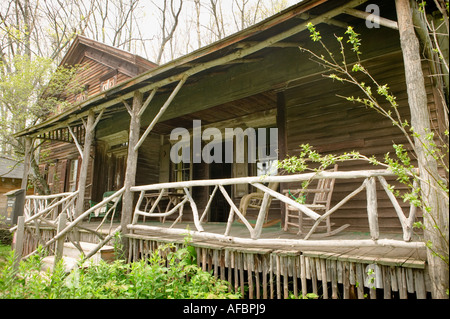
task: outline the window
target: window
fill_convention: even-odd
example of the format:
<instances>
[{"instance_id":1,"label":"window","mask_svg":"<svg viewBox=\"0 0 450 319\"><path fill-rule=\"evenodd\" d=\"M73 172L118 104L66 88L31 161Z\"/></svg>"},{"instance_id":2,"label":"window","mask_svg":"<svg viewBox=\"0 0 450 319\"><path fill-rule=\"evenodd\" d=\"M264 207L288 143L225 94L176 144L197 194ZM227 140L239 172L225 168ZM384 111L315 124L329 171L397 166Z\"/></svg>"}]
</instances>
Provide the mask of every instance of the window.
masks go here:
<instances>
[{"instance_id":1,"label":"window","mask_svg":"<svg viewBox=\"0 0 450 319\"><path fill-rule=\"evenodd\" d=\"M79 93L75 95L75 101L76 103L85 101L87 99L88 95L89 85L85 85Z\"/></svg>"},{"instance_id":2,"label":"window","mask_svg":"<svg viewBox=\"0 0 450 319\"><path fill-rule=\"evenodd\" d=\"M178 164L177 161L173 162L172 163L172 180L176 182L187 181L191 180L191 169L192 155L191 157L192 151L190 144L188 147L183 147L178 150L179 160ZM188 152L184 155L191 159L189 161L185 158L183 162L183 151Z\"/></svg>"},{"instance_id":3,"label":"window","mask_svg":"<svg viewBox=\"0 0 450 319\"><path fill-rule=\"evenodd\" d=\"M117 80L118 70L111 70L99 78L100 82L100 92L105 91L111 88L117 84Z\"/></svg>"},{"instance_id":4,"label":"window","mask_svg":"<svg viewBox=\"0 0 450 319\"><path fill-rule=\"evenodd\" d=\"M190 178L191 169L191 165L190 163L186 163L180 162L181 163L174 164L174 169L175 181L177 182L184 181L188 181L192 178Z\"/></svg>"},{"instance_id":5,"label":"window","mask_svg":"<svg viewBox=\"0 0 450 319\"><path fill-rule=\"evenodd\" d=\"M109 89L115 85L116 83L116 77L113 77L101 82L101 86L100 90L103 91L105 91Z\"/></svg>"},{"instance_id":6,"label":"window","mask_svg":"<svg viewBox=\"0 0 450 319\"><path fill-rule=\"evenodd\" d=\"M69 187L68 191L73 192L77 190L77 186L78 166L78 159L75 159L70 161L69 178L68 183Z\"/></svg>"},{"instance_id":7,"label":"window","mask_svg":"<svg viewBox=\"0 0 450 319\"><path fill-rule=\"evenodd\" d=\"M180 161L178 163L171 161L171 181L178 182L188 181L192 180L192 150L189 145L189 147L180 148L179 153L178 152ZM190 157L190 161L183 161L183 150L189 153L189 155L185 154ZM176 192L182 193L184 191L181 189L177 189ZM188 188L191 190L191 187Z\"/></svg>"},{"instance_id":8,"label":"window","mask_svg":"<svg viewBox=\"0 0 450 319\"><path fill-rule=\"evenodd\" d=\"M277 165L278 159L277 155L278 143L278 134L276 128L267 128L263 129L259 128L257 131L257 141L258 139L257 148L257 161L256 166L257 172L257 176L270 175L277 175ZM265 140L265 146L264 142L260 142Z\"/></svg>"}]
</instances>

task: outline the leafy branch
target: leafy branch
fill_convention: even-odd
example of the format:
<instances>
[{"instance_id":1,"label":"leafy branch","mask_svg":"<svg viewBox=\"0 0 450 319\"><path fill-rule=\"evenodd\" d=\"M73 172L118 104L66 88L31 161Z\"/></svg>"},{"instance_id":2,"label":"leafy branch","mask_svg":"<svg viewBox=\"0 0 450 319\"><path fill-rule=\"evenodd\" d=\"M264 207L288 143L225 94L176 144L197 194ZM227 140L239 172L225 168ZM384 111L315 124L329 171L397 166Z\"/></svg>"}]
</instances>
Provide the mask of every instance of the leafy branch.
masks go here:
<instances>
[{"instance_id":1,"label":"leafy branch","mask_svg":"<svg viewBox=\"0 0 450 319\"><path fill-rule=\"evenodd\" d=\"M390 185L389 187L393 194L414 206L422 208L432 221L433 227L444 241L447 248L443 247L443 253L430 242L426 243L431 252L442 259L448 264L448 242L446 234L447 229L443 229L432 213L433 208L428 204L420 187L421 183L428 183L430 190L448 201L448 180L430 173L434 181L423 180L420 175L415 163L419 162L419 167L428 171L428 163L421 163L417 155L419 151L425 152L428 157L436 161L444 175L448 177L449 170L448 159L449 152L448 139L448 128L443 134L444 138L438 136L432 131L425 129L421 135L407 120L402 118L395 95L391 92L388 84L380 84L361 63L361 41L358 34L351 26L346 30L344 36L335 36L339 46L340 59L336 57L325 44L320 33L313 24L309 23L307 27L312 41L321 45L324 50L324 55L300 46L301 51L310 54L312 60L329 71L323 76L342 83L346 83L356 86L363 96L337 96L353 103L359 103L389 119L393 125L401 131L409 144L408 148L401 144L393 144L395 156L386 153L382 162L374 157L368 157L356 151L339 155L330 154L322 155L317 152L308 144L302 144L299 156L289 157L278 163L279 167L291 173L309 170L320 172L339 162L356 161L365 161L376 166L382 166L396 174L398 181L407 187L408 191L402 194ZM354 57L353 62L349 62L345 47L349 45ZM419 221L415 226L419 228L425 228ZM310 168L311 163L315 164L315 168ZM378 99L383 100L382 104Z\"/></svg>"}]
</instances>

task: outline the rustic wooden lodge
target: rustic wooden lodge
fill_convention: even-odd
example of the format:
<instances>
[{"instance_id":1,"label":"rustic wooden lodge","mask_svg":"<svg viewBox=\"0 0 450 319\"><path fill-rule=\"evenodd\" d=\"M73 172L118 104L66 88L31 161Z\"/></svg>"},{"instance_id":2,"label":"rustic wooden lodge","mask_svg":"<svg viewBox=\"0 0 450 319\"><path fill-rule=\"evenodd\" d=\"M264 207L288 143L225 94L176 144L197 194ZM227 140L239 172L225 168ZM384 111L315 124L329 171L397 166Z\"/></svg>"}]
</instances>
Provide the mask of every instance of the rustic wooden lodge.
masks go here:
<instances>
[{"instance_id":1,"label":"rustic wooden lodge","mask_svg":"<svg viewBox=\"0 0 450 319\"><path fill-rule=\"evenodd\" d=\"M299 46L320 51L320 45L311 41L307 23L312 22L321 33L323 41L333 49L338 50L335 35L343 34L347 26L352 25L362 40L362 62L379 83L387 83L396 97L402 118L409 119L403 60L394 1L370 1L379 7L381 17L378 27L370 28L366 25L366 0L341 1L306 0L249 28L165 64L158 65L134 55L79 36L74 41L62 64L87 66L78 73L84 88L79 94L67 96L74 106L18 134L18 138L47 140L43 147L48 155L41 164L53 194L29 196L25 208L25 239L23 255L31 254L39 242L48 247L76 237L70 235L75 228L79 239L97 244L99 250L118 230L126 240L129 260L143 258L163 243L182 244L188 231L192 237L199 265L231 283L231 289L248 289L247 298L284 298L314 292L325 298L426 298L430 291L424 243L412 228L413 222L421 219L421 212L394 198L385 183L397 184L392 173L363 161L341 162L334 170L321 173L288 174L272 166L274 161L299 154L301 144L309 144L322 154L340 154L354 150L382 160L385 153L392 152L392 143L408 144L405 137L388 119L362 105L350 102L339 96L358 96L357 87L323 77L324 68L310 60L310 54L300 51ZM220 153L205 132L226 137L225 128L255 129L258 135L277 131L277 137L267 138L267 145L277 142L277 154L251 161L247 151L253 144L244 138L244 160L238 163L235 152L231 161L194 161L209 147ZM426 76L431 121L439 134L444 129L437 105L436 83ZM169 156L178 141L170 137L175 128L187 129L189 143L183 147L183 160L177 164ZM295 191L310 177L312 191L304 203L295 200ZM67 224L62 223L56 231L57 215L67 212ZM428 75L434 66L424 59L423 72ZM238 143L232 136L223 143L223 155L228 144Z\"/></svg>"}]
</instances>

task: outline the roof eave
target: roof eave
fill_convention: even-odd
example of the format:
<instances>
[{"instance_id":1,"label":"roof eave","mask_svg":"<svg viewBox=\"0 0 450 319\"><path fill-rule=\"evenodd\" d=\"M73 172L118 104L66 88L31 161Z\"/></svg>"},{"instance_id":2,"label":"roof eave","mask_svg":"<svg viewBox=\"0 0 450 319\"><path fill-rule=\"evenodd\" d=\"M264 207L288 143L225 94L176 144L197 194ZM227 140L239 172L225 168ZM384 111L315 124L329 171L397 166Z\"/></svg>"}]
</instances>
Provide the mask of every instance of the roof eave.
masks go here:
<instances>
[{"instance_id":1,"label":"roof eave","mask_svg":"<svg viewBox=\"0 0 450 319\"><path fill-rule=\"evenodd\" d=\"M77 118L77 114L81 114L101 103L107 103L111 96L119 90L130 90L137 89L156 76L191 63L197 59L210 55L221 49L230 47L258 33L280 24L297 16L329 0L304 0L250 27L233 34L227 37L162 65L156 67L135 77L121 83L105 91L92 96L86 100L47 120L39 124L18 132L13 136L18 137L30 135L37 135L42 130L50 131L59 122L64 122L65 118L72 116L75 121Z\"/></svg>"}]
</instances>

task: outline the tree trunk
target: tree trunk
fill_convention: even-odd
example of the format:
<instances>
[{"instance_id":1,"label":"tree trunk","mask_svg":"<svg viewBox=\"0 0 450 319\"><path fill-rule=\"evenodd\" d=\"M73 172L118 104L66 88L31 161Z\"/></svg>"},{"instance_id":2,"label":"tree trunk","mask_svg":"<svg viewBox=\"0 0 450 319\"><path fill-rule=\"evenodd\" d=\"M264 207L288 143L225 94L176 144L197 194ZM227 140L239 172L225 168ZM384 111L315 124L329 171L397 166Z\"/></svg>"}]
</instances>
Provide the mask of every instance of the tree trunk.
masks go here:
<instances>
[{"instance_id":1,"label":"tree trunk","mask_svg":"<svg viewBox=\"0 0 450 319\"><path fill-rule=\"evenodd\" d=\"M436 256L435 251L448 259L448 202L440 191L437 161L426 151L428 141L424 138L431 130L431 126L427 102L427 97L421 63L419 42L415 34L410 8L409 0L396 0L396 6L400 37L405 69L405 75L407 87L408 101L411 113L411 124L418 136L414 138L415 150L419 168L421 194L425 205L431 208L429 212L424 211L424 240L432 245L427 251L428 268L432 286L432 298L448 298L447 292L449 279L448 266L441 257Z\"/></svg>"},{"instance_id":2,"label":"tree trunk","mask_svg":"<svg viewBox=\"0 0 450 319\"><path fill-rule=\"evenodd\" d=\"M89 164L90 152L91 147L94 136L94 131L95 127L94 125L95 117L95 113L91 110L88 115L85 130L85 137L83 153L83 157L81 165L79 179L78 184L78 188L79 192L76 207L76 217L80 216L83 213L84 209L85 192L86 188L87 176Z\"/></svg>"},{"instance_id":3,"label":"tree trunk","mask_svg":"<svg viewBox=\"0 0 450 319\"><path fill-rule=\"evenodd\" d=\"M22 177L21 188L26 190L24 191L26 192L28 185L28 177L30 168L32 147L32 139L26 136L24 141L25 147L25 152L23 168L23 175Z\"/></svg>"},{"instance_id":4,"label":"tree trunk","mask_svg":"<svg viewBox=\"0 0 450 319\"><path fill-rule=\"evenodd\" d=\"M130 113L131 117L130 124L130 128L128 146L128 152L126 170L124 185L125 186L125 190L122 201L121 229L123 234L128 233L127 225L131 223L133 212L133 203L134 199L133 192L129 189L135 185L138 155L138 150L135 150L135 145L138 143L140 135L140 119L139 112L142 105L143 96L141 92L135 90L132 108ZM122 243L125 256L128 249L128 241L124 236Z\"/></svg>"}]
</instances>

